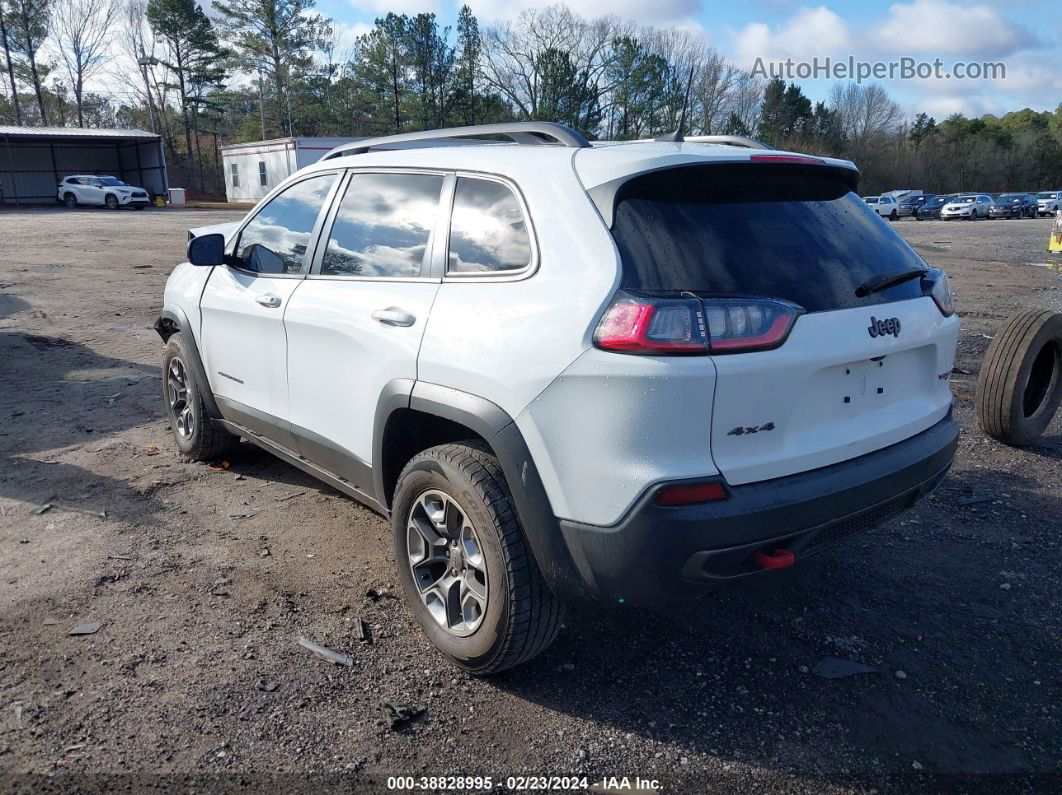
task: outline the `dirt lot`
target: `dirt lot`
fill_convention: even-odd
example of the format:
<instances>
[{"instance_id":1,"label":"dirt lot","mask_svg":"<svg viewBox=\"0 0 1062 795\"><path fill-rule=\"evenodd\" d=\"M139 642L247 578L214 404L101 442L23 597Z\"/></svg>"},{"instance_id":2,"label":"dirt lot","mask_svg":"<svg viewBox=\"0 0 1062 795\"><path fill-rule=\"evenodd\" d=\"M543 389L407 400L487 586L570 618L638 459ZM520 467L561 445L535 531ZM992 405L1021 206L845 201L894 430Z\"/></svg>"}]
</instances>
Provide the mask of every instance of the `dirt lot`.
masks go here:
<instances>
[{"instance_id":1,"label":"dirt lot","mask_svg":"<svg viewBox=\"0 0 1062 795\"><path fill-rule=\"evenodd\" d=\"M740 586L686 609L660 613L622 609L572 615L560 639L544 656L521 668L483 681L459 673L433 654L402 602L391 597L397 588L388 526L381 518L263 453L248 448L225 469L181 462L174 453L159 391L160 341L151 329L170 267L181 255L186 227L239 218L229 211L69 212L50 210L0 212L0 786L4 789L315 789L332 784L353 792L383 787L387 775L583 774L656 778L659 792L1057 791L1062 784L1062 549L1062 419L1035 448L1017 451L985 439L974 423L972 402L980 358L1008 314L1029 305L1062 309L1062 274L1042 266L1050 221L897 224L932 264L947 267L958 294L964 325L955 384L964 434L955 467L941 489L909 514L803 565ZM812 670L826 656L866 663L878 672L828 681ZM379 711L384 699L424 707L423 716L394 732ZM296 645L301 635L354 656L353 669L332 666ZM94 635L68 636L71 627L90 620L104 624ZM356 619L368 622L371 643L355 638Z\"/></svg>"}]
</instances>

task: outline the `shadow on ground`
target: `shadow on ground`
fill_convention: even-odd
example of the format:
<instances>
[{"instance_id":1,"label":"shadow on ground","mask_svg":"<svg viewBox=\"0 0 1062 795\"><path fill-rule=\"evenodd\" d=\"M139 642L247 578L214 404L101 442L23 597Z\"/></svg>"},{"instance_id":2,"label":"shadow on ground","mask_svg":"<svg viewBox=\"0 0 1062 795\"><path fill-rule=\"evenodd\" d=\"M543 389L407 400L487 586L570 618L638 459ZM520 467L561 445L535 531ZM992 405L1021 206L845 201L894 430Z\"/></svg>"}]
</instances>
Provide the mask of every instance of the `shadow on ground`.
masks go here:
<instances>
[{"instance_id":1,"label":"shadow on ground","mask_svg":"<svg viewBox=\"0 0 1062 795\"><path fill-rule=\"evenodd\" d=\"M882 770L925 769L910 782L913 788L931 772L953 783L977 787L1047 776L1031 759L1050 755L1058 724L1041 703L1059 655L1057 595L1046 592L1036 576L1043 534L1051 533L1050 518L1062 515L1061 502L1038 495L1036 482L1020 475L994 473L953 475L942 490L905 516L791 569L740 583L697 603L666 611L615 608L576 614L548 656L496 679L498 687L547 708L702 753L792 772L852 770L864 771L858 779L822 773L834 783L878 786ZM824 657L848 659L877 667L879 672L829 681L812 673ZM1027 518L1010 539L998 538L999 512ZM1041 671L1042 680L1014 683L1014 670ZM973 496L988 494L1004 502L972 502Z\"/></svg>"}]
</instances>

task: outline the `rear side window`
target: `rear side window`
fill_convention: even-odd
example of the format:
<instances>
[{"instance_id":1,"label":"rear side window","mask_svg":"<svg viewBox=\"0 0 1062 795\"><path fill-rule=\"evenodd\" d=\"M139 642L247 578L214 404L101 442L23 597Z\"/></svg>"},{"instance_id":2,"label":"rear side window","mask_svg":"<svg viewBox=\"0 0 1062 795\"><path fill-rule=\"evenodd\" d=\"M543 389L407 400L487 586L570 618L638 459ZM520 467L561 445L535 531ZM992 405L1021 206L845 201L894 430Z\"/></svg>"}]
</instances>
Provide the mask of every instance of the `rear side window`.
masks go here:
<instances>
[{"instance_id":1,"label":"rear side window","mask_svg":"<svg viewBox=\"0 0 1062 795\"><path fill-rule=\"evenodd\" d=\"M430 238L437 219L443 177L438 175L406 174L355 174L350 181L336 216L322 263L321 274L377 277L406 278L419 276L427 256Z\"/></svg>"},{"instance_id":2,"label":"rear side window","mask_svg":"<svg viewBox=\"0 0 1062 795\"><path fill-rule=\"evenodd\" d=\"M448 273L497 273L520 270L528 266L531 259L531 245L526 223L520 204L512 190L500 182L475 178L459 177L456 184L451 221L448 266Z\"/></svg>"},{"instance_id":3,"label":"rear side window","mask_svg":"<svg viewBox=\"0 0 1062 795\"><path fill-rule=\"evenodd\" d=\"M811 312L869 305L917 297L922 294L917 278L861 299L854 294L857 287L873 276L927 266L912 248L867 205L836 170L815 166L764 164L710 165L661 170L634 178L621 186L616 198L613 233L624 264L623 287L647 293L671 294L689 291L702 295L736 295L778 298L794 302Z\"/></svg>"}]
</instances>

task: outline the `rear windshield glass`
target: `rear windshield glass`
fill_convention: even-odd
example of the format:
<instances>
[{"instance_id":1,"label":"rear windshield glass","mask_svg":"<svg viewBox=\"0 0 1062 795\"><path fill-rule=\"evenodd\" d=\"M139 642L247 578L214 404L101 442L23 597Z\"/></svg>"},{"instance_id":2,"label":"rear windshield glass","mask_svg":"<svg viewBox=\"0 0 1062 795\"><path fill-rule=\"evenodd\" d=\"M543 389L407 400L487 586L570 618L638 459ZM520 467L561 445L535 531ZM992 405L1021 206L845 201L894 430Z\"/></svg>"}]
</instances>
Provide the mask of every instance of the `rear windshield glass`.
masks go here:
<instances>
[{"instance_id":1,"label":"rear windshield glass","mask_svg":"<svg viewBox=\"0 0 1062 795\"><path fill-rule=\"evenodd\" d=\"M918 278L860 299L854 294L858 286L874 276L927 266L912 248L851 190L852 185L835 170L814 166L752 164L712 165L660 170L626 181L616 196L613 232L624 266L623 286L627 289L656 294L689 291L702 295L741 295L780 298L797 303L810 312L871 305L921 296Z\"/></svg>"}]
</instances>

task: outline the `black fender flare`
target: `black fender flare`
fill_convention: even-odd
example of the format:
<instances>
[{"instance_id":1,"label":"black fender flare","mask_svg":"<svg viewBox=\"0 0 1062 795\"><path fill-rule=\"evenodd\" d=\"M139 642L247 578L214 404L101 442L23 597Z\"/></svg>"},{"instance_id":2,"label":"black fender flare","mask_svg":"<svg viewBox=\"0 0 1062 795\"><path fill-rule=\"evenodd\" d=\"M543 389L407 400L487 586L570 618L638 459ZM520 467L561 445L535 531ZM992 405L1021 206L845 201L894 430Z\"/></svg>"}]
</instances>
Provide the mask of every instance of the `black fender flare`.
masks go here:
<instances>
[{"instance_id":1,"label":"black fender flare","mask_svg":"<svg viewBox=\"0 0 1062 795\"><path fill-rule=\"evenodd\" d=\"M458 423L470 429L486 441L499 459L527 540L540 571L554 594L569 601L589 601L591 597L575 565L536 466L518 426L503 409L487 399L445 386L423 382L398 379L388 384L379 400L375 418L373 460L380 463L383 459L383 438L388 419L394 411L406 408ZM375 490L383 503L384 490L382 466L375 465L373 469Z\"/></svg>"},{"instance_id":2,"label":"black fender flare","mask_svg":"<svg viewBox=\"0 0 1062 795\"><path fill-rule=\"evenodd\" d=\"M211 419L219 420L223 418L211 389L191 324L185 312L179 307L164 308L153 327L165 343L177 331L182 332L189 359L188 363L198 384L204 385L200 393L205 407Z\"/></svg>"}]
</instances>

